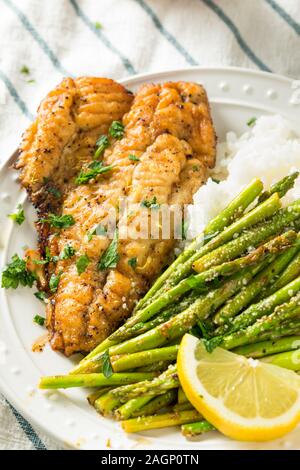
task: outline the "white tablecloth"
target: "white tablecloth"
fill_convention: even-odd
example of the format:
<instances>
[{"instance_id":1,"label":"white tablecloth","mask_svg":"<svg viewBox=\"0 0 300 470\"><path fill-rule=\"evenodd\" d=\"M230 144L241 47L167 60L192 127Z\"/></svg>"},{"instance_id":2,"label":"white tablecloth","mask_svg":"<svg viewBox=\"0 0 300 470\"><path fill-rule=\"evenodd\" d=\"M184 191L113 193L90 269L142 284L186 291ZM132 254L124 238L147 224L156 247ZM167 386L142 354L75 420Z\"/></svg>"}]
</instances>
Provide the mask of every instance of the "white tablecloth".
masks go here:
<instances>
[{"instance_id":1,"label":"white tablecloth","mask_svg":"<svg viewBox=\"0 0 300 470\"><path fill-rule=\"evenodd\" d=\"M88 0L0 0L0 165L18 145L21 132L33 118L39 101L63 76L94 75L121 78L137 73L153 72L192 65L211 66L240 66L269 71L300 79L300 0ZM0 402L0 449L56 449L58 445L33 428L2 398Z\"/></svg>"}]
</instances>

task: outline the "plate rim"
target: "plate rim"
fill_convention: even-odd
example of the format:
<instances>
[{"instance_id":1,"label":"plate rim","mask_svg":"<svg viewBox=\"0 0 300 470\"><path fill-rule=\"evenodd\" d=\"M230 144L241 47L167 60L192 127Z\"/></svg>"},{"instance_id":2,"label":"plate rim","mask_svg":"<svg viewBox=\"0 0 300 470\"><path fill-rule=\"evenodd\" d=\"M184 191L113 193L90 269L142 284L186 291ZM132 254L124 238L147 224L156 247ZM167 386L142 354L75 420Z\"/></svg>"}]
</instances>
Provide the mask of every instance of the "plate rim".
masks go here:
<instances>
[{"instance_id":1,"label":"plate rim","mask_svg":"<svg viewBox=\"0 0 300 470\"><path fill-rule=\"evenodd\" d=\"M117 82L127 87L135 83L143 80L151 82L151 79L162 79L166 76L194 72L215 72L219 74L226 73L241 73L248 76L254 76L268 78L271 80L278 80L286 84L294 82L292 78L279 74L241 67L231 66L211 66L207 67L195 66L182 68L164 70L157 72L150 72L137 74L123 79L116 79ZM14 390L4 380L0 373L0 390L4 397L19 411L22 416L38 430L44 433L64 448L71 445L71 448L77 449L73 442L68 442L67 439L63 440L56 434L54 430L47 428L47 423L43 424L43 420L38 418L37 414L26 409L20 397L16 395ZM10 156L1 163L0 168L0 177L7 168L7 166L12 164L18 156L18 147ZM199 449L197 441L194 446L177 446L177 449ZM154 449L150 442L150 446L137 448ZM162 448L166 449L169 448L158 444L157 449ZM158 438L149 438L152 439L158 440ZM207 444L207 448L211 447Z\"/></svg>"}]
</instances>

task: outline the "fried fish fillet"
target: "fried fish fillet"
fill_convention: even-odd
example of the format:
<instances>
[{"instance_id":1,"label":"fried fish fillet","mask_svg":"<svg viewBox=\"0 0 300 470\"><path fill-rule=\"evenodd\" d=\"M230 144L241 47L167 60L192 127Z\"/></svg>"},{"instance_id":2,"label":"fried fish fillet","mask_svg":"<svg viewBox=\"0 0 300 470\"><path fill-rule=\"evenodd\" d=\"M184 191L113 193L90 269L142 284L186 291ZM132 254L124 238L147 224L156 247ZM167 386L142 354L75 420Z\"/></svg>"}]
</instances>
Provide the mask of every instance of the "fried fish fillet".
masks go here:
<instances>
[{"instance_id":1,"label":"fried fish fillet","mask_svg":"<svg viewBox=\"0 0 300 470\"><path fill-rule=\"evenodd\" d=\"M146 201L154 200L156 204L186 204L191 202L193 194L206 179L208 168L214 166L216 141L205 90L199 84L179 82L160 85L145 85L138 92L129 111L123 118L124 134L122 140L115 140L105 152L103 159L104 165L114 165L111 171L92 180L88 184L74 185L74 175L81 167L86 168L91 156L90 148L79 130L70 131L71 151L67 150L65 128L58 131L63 134L52 149L55 156L55 167L48 159L49 154L43 154L41 161L35 162L29 142L18 166L22 168L21 180L33 200L43 211L53 209L53 199L45 195L46 185L35 175L42 173L56 183L63 195L57 207L58 213L71 215L75 221L74 225L55 233L47 228L43 243L49 247L52 256L59 256L66 245L70 245L77 251L73 257L48 264L48 279L53 274L59 278L58 288L47 303L47 321L52 348L69 355L75 352L88 352L113 331L131 312L136 302L144 293L165 264L175 241L172 237L166 240L159 236L155 238L120 238L117 245L118 259L115 266L107 269L99 269L99 259L112 242L107 237L98 235L89 236L99 224L104 225L111 208L119 208L120 199L125 197L127 201L140 207ZM76 263L81 255L87 256L89 262L84 272L78 274ZM120 226L125 215L116 211L117 222ZM85 117L87 122L91 122L87 115L93 111L90 107ZM73 112L73 119L77 122L79 117ZM98 134L93 132L94 145ZM137 211L131 218L137 218ZM128 106L130 97L125 100Z\"/></svg>"}]
</instances>

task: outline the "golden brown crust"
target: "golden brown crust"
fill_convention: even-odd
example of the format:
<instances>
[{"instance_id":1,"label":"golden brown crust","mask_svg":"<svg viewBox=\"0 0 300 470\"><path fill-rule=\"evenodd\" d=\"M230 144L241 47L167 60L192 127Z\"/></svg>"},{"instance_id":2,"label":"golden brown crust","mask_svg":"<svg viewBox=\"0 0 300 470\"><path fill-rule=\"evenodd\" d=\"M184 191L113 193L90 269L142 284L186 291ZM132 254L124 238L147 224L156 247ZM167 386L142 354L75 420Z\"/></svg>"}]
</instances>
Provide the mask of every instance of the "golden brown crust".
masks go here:
<instances>
[{"instance_id":1,"label":"golden brown crust","mask_svg":"<svg viewBox=\"0 0 300 470\"><path fill-rule=\"evenodd\" d=\"M119 240L118 248L120 259L116 269L98 271L97 262L110 242L106 237L95 236L89 241L86 235L100 223L104 222L109 208L118 206L121 197L140 208L130 217L133 226L141 211L141 202L155 197L159 204L186 204L192 202L192 195L206 179L208 167L214 166L216 142L205 91L199 84L181 82L159 85L145 85L138 92L128 113L124 116L125 136L119 141L115 141L105 153L103 159L105 164L115 164L115 170L84 185L76 186L72 183L74 172L64 168L70 157L61 137L54 152L60 164L47 163L54 173L67 171L67 181L62 184L63 197L58 210L65 214L71 214L75 220L75 225L60 232L59 236L43 234L53 256L58 255L68 242L77 250L75 257L50 264L48 275L62 273L57 291L51 298L47 306L47 315L52 347L68 355L78 351L89 351L114 330L124 318L128 317L135 303L147 289L152 280L160 271L166 262L174 243L174 239L151 238L133 239L129 236ZM80 83L81 97L72 108L73 121L82 131L69 132L74 164L77 171L88 162L94 147L87 152L86 139L93 135L93 115L97 110L112 109L111 99L104 94L91 93L89 80ZM21 177L23 185L30 191L30 187L26 186L30 175L42 172L32 156L35 145L34 138L20 159L23 163ZM86 254L91 260L85 272L78 276L75 262L81 254ZM44 192L40 179L34 181L32 195ZM137 258L136 270L132 268L128 262L130 258ZM120 228L125 216L117 212L117 218ZM120 99L115 92L112 101L119 104ZM132 153L140 160L134 161L127 157Z\"/></svg>"}]
</instances>

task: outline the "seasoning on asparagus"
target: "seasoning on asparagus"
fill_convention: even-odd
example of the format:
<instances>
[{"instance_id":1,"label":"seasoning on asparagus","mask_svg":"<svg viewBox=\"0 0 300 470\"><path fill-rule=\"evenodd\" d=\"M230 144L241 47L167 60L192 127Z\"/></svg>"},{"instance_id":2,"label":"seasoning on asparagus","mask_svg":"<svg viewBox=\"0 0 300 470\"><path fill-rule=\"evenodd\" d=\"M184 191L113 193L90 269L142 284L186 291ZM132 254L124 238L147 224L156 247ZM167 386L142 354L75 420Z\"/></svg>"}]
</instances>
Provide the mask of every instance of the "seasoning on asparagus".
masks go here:
<instances>
[{"instance_id":1,"label":"seasoning on asparagus","mask_svg":"<svg viewBox=\"0 0 300 470\"><path fill-rule=\"evenodd\" d=\"M275 307L286 302L294 296L300 289L300 276L293 281L288 284L270 296L264 299L257 303L252 305L239 315L233 319L231 323L228 323L218 328L214 333L216 335L221 335L227 332L232 331L236 331L240 329L244 328L254 323L258 319L272 312Z\"/></svg>"},{"instance_id":2,"label":"seasoning on asparagus","mask_svg":"<svg viewBox=\"0 0 300 470\"><path fill-rule=\"evenodd\" d=\"M287 266L285 270L281 274L277 280L266 289L266 292L263 289L262 296L266 297L272 294L280 289L292 281L300 275L300 255L299 246L298 243L294 249L297 253L292 260Z\"/></svg>"},{"instance_id":3,"label":"seasoning on asparagus","mask_svg":"<svg viewBox=\"0 0 300 470\"><path fill-rule=\"evenodd\" d=\"M145 380L134 384L134 386L130 385L122 386L116 388L111 391L112 395L124 402L125 401L134 398L136 398L147 395L148 396L156 396L162 394L168 390L176 388L180 385L177 373L177 369L176 365L172 365L164 372L159 376L151 380Z\"/></svg>"},{"instance_id":4,"label":"seasoning on asparagus","mask_svg":"<svg viewBox=\"0 0 300 470\"><path fill-rule=\"evenodd\" d=\"M147 430L154 429L163 428L173 426L180 425L197 421L201 420L201 415L195 410L189 410L176 413L172 412L164 414L159 414L152 416L140 417L133 419L127 420L122 422L122 427L126 432L130 433L134 433Z\"/></svg>"},{"instance_id":5,"label":"seasoning on asparagus","mask_svg":"<svg viewBox=\"0 0 300 470\"><path fill-rule=\"evenodd\" d=\"M206 420L202 420L194 423L185 424L181 426L181 430L183 435L186 437L193 437L198 436L206 432L216 430L216 428Z\"/></svg>"},{"instance_id":6,"label":"seasoning on asparagus","mask_svg":"<svg viewBox=\"0 0 300 470\"><path fill-rule=\"evenodd\" d=\"M261 317L253 324L243 329L228 334L222 337L222 341L218 344L225 349L231 349L242 345L247 344L249 338L254 338L264 331L270 330L282 322L292 319L300 315L299 295L294 297L291 301L277 307L272 314Z\"/></svg>"},{"instance_id":7,"label":"seasoning on asparagus","mask_svg":"<svg viewBox=\"0 0 300 470\"><path fill-rule=\"evenodd\" d=\"M251 265L254 265L273 255L281 252L290 247L297 238L297 234L293 230L281 235L262 245L247 255L237 259L219 265L198 274L187 277L178 284L159 297L139 312L140 321L146 321L151 318L165 307L166 307L193 288L201 289L202 288L207 289L206 284L218 277L223 276L229 276ZM118 336L112 335L113 340Z\"/></svg>"},{"instance_id":8,"label":"seasoning on asparagus","mask_svg":"<svg viewBox=\"0 0 300 470\"><path fill-rule=\"evenodd\" d=\"M171 389L165 393L156 397L152 398L149 402L138 410L135 411L132 415L132 417L145 416L152 415L159 411L160 411L165 408L172 404L175 401L176 397L176 389Z\"/></svg>"},{"instance_id":9,"label":"seasoning on asparagus","mask_svg":"<svg viewBox=\"0 0 300 470\"><path fill-rule=\"evenodd\" d=\"M299 247L291 247L290 249L276 258L272 263L267 265L262 271L257 274L251 282L232 298L228 300L226 304L218 311L213 320L216 325L221 325L237 315L253 301L260 294L264 287L268 285L272 280L278 276L290 261ZM263 298L268 297L265 294Z\"/></svg>"},{"instance_id":10,"label":"seasoning on asparagus","mask_svg":"<svg viewBox=\"0 0 300 470\"><path fill-rule=\"evenodd\" d=\"M94 401L94 406L97 411L98 412L104 416L112 416L114 410L118 408L121 404L120 400L115 397L111 394L111 391L108 391L108 392L104 394Z\"/></svg>"},{"instance_id":11,"label":"seasoning on asparagus","mask_svg":"<svg viewBox=\"0 0 300 470\"><path fill-rule=\"evenodd\" d=\"M271 355L288 351L296 350L300 348L300 335L289 336L280 338L276 340L268 340L242 346L235 348L232 352L254 358L260 358ZM299 333L300 331L300 321L299 323Z\"/></svg>"}]
</instances>

